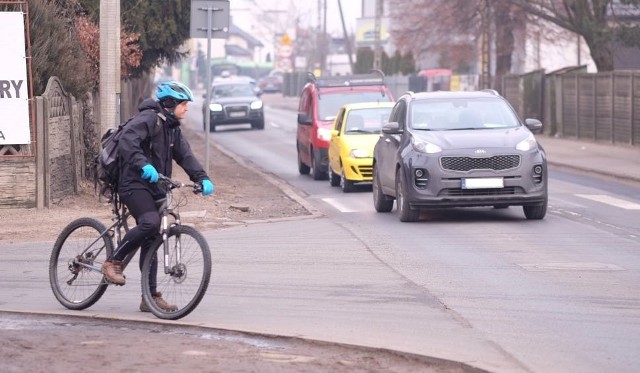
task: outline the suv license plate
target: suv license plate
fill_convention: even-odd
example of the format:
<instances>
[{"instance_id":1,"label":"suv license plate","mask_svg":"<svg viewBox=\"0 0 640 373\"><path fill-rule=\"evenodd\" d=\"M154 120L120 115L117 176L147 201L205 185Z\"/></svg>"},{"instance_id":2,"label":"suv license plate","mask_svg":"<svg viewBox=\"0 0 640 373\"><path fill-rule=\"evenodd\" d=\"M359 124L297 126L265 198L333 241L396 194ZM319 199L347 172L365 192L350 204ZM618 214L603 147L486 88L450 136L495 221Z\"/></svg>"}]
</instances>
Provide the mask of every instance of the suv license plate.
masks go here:
<instances>
[{"instance_id":1,"label":"suv license plate","mask_svg":"<svg viewBox=\"0 0 640 373\"><path fill-rule=\"evenodd\" d=\"M503 178L463 178L461 181L461 189L487 189L504 188Z\"/></svg>"},{"instance_id":2,"label":"suv license plate","mask_svg":"<svg viewBox=\"0 0 640 373\"><path fill-rule=\"evenodd\" d=\"M231 117L245 117L246 115L246 113L244 112L230 112L229 115Z\"/></svg>"}]
</instances>

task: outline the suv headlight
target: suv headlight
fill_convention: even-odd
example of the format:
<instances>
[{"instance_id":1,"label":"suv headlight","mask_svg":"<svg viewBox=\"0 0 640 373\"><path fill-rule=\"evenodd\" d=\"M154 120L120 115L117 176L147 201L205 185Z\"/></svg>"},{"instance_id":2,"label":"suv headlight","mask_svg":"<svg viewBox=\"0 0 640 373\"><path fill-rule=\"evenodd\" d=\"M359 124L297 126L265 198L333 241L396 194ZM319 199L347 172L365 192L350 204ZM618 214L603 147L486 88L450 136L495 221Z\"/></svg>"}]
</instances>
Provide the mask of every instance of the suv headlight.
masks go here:
<instances>
[{"instance_id":1,"label":"suv headlight","mask_svg":"<svg viewBox=\"0 0 640 373\"><path fill-rule=\"evenodd\" d=\"M223 109L223 108L221 104L219 104L213 103L209 105L209 109L215 112L224 110Z\"/></svg>"},{"instance_id":2,"label":"suv headlight","mask_svg":"<svg viewBox=\"0 0 640 373\"><path fill-rule=\"evenodd\" d=\"M350 153L350 157L355 158L368 158L369 156L367 150L363 149L359 149L355 148L357 149L351 149L349 155Z\"/></svg>"},{"instance_id":3,"label":"suv headlight","mask_svg":"<svg viewBox=\"0 0 640 373\"><path fill-rule=\"evenodd\" d=\"M442 150L439 146L425 141L419 140L414 137L411 137L411 143L414 149L419 152L429 154L433 154L441 152Z\"/></svg>"},{"instance_id":4,"label":"suv headlight","mask_svg":"<svg viewBox=\"0 0 640 373\"><path fill-rule=\"evenodd\" d=\"M250 108L254 110L261 109L263 105L263 102L260 100L255 100L257 101L253 101L250 105Z\"/></svg>"},{"instance_id":5,"label":"suv headlight","mask_svg":"<svg viewBox=\"0 0 640 373\"><path fill-rule=\"evenodd\" d=\"M526 139L523 140L516 145L516 149L523 152L528 151L537 147L537 143L533 134L529 134Z\"/></svg>"}]
</instances>

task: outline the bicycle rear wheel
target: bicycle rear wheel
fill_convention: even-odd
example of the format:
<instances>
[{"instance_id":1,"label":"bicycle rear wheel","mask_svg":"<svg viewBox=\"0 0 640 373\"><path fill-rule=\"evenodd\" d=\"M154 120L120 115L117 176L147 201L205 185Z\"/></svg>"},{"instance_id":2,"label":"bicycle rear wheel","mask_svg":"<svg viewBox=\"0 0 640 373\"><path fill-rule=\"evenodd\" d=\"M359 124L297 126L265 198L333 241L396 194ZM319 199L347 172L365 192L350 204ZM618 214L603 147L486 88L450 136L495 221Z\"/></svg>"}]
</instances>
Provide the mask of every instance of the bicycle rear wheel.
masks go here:
<instances>
[{"instance_id":1,"label":"bicycle rear wheel","mask_svg":"<svg viewBox=\"0 0 640 373\"><path fill-rule=\"evenodd\" d=\"M211 255L207 241L198 231L191 227L179 225L171 228L167 237L169 269L169 273L165 273L164 251L161 236L148 249L152 251L145 257L142 270L142 292L144 300L153 314L158 318L173 320L179 319L191 313L198 305L205 294L209 283L211 272ZM168 303L177 306L177 310L172 312L159 308L153 299L149 283L149 276L151 264L155 258L158 264L157 283L157 291L162 293L163 299Z\"/></svg>"},{"instance_id":2,"label":"bicycle rear wheel","mask_svg":"<svg viewBox=\"0 0 640 373\"><path fill-rule=\"evenodd\" d=\"M106 290L108 285L103 279L101 268L103 263L113 251L113 243L109 234L104 234L106 227L98 220L91 218L82 218L75 220L65 227L56 240L51 255L49 265L49 276L51 288L57 300L68 309L81 310L89 307L99 300Z\"/></svg>"}]
</instances>

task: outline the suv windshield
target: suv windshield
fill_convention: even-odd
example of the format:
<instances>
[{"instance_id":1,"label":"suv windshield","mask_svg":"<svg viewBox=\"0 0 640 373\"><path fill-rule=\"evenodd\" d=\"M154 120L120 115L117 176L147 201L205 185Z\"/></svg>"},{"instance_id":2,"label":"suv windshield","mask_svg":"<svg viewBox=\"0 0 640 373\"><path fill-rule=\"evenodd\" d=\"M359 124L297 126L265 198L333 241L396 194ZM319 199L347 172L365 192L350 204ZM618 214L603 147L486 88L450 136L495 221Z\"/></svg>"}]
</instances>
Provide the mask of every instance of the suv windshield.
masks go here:
<instances>
[{"instance_id":1,"label":"suv windshield","mask_svg":"<svg viewBox=\"0 0 640 373\"><path fill-rule=\"evenodd\" d=\"M419 100L412 103L410 113L411 128L422 130L454 130L477 129L508 128L518 127L520 123L511 108L502 100L493 98L452 98L450 99L437 99Z\"/></svg>"},{"instance_id":2,"label":"suv windshield","mask_svg":"<svg viewBox=\"0 0 640 373\"><path fill-rule=\"evenodd\" d=\"M213 86L213 90L212 95L219 98L222 97L237 97L256 96L253 88L250 84L240 83L238 84L222 84Z\"/></svg>"},{"instance_id":3,"label":"suv windshield","mask_svg":"<svg viewBox=\"0 0 640 373\"><path fill-rule=\"evenodd\" d=\"M390 98L388 94L379 91L377 92L363 92L341 93L320 93L318 96L318 119L327 121L335 119L335 117L342 106L349 103L366 102L389 102Z\"/></svg>"}]
</instances>

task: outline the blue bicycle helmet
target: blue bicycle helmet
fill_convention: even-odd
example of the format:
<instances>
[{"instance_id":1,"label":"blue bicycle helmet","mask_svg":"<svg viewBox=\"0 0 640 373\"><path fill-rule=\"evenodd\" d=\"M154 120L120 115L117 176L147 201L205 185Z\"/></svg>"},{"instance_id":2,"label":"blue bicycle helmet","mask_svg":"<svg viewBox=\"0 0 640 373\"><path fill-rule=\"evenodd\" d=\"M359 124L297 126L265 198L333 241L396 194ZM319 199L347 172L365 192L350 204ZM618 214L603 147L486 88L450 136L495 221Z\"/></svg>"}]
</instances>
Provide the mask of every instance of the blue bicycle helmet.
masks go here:
<instances>
[{"instance_id":1,"label":"blue bicycle helmet","mask_svg":"<svg viewBox=\"0 0 640 373\"><path fill-rule=\"evenodd\" d=\"M158 84L156 92L156 97L160 102L164 101L168 99L173 99L177 103L184 101L194 101L193 95L191 91L188 87L181 83L174 81L169 81L167 82L163 82Z\"/></svg>"}]
</instances>

